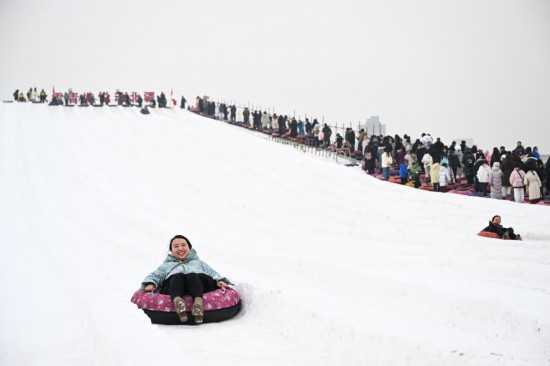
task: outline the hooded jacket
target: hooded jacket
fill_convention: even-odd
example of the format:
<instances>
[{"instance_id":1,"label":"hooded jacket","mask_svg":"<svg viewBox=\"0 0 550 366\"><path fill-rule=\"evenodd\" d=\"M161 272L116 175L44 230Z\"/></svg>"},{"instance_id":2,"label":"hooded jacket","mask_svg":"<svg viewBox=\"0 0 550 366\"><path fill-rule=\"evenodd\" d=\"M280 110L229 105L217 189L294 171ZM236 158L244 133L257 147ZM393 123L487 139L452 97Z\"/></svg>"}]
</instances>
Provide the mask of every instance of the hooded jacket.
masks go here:
<instances>
[{"instance_id":1,"label":"hooded jacket","mask_svg":"<svg viewBox=\"0 0 550 366\"><path fill-rule=\"evenodd\" d=\"M502 180L503 174L500 168L500 164L497 162L495 162L489 174L489 183L491 187L491 198L502 199Z\"/></svg>"},{"instance_id":2,"label":"hooded jacket","mask_svg":"<svg viewBox=\"0 0 550 366\"><path fill-rule=\"evenodd\" d=\"M441 187L445 187L448 186L451 181L450 170L446 167L442 165L440 165L439 172L439 182Z\"/></svg>"},{"instance_id":3,"label":"hooded jacket","mask_svg":"<svg viewBox=\"0 0 550 366\"><path fill-rule=\"evenodd\" d=\"M186 274L191 273L203 273L209 275L216 281L225 280L224 282L230 283L218 273L210 267L207 263L200 260L195 250L192 248L189 254L182 262L176 258L171 254L168 254L163 263L154 271L147 276L145 278L142 282L141 287L143 288L150 283L154 284L157 289L160 287L161 283L171 276L180 273Z\"/></svg>"}]
</instances>

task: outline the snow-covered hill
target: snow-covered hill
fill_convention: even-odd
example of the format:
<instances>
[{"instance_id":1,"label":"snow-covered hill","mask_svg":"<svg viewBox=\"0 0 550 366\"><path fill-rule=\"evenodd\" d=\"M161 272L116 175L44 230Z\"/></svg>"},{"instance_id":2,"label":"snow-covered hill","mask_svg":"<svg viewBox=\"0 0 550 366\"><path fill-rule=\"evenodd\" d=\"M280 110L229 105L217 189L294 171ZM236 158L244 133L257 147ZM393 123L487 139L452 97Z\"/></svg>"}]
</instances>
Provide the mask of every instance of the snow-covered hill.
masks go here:
<instances>
[{"instance_id":1,"label":"snow-covered hill","mask_svg":"<svg viewBox=\"0 0 550 366\"><path fill-rule=\"evenodd\" d=\"M148 117L131 108L70 108L23 104L1 104L0 109L0 272L3 294L0 304L0 365L126 365L169 364L181 359L182 364L267 365L547 365L550 361L550 209L546 207L422 191L376 180L359 170L264 139L261 135L179 110L155 110ZM171 236L181 233L188 236L202 259L235 282L245 306L234 320L195 327L151 325L148 318L129 301L142 279L164 259ZM495 213L502 214L504 226L512 226L525 238L523 242L500 241L475 236Z\"/></svg>"}]
</instances>

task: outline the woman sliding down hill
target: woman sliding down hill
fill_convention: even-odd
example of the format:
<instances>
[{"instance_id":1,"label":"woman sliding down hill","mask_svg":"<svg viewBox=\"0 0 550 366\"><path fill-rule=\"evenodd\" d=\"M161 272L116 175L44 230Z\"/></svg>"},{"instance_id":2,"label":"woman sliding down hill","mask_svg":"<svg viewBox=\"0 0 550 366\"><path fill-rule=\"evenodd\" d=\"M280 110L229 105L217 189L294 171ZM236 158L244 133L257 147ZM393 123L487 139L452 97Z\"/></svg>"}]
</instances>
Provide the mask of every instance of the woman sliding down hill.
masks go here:
<instances>
[{"instance_id":1,"label":"woman sliding down hill","mask_svg":"<svg viewBox=\"0 0 550 366\"><path fill-rule=\"evenodd\" d=\"M186 307L183 297L184 293L190 295L194 301L191 312L195 319L195 323L199 324L203 322L203 296L204 292L209 292L219 288L224 289L228 287L229 281L214 270L206 263L200 260L188 239L181 235L176 235L170 242L169 248L170 252L163 263L143 280L142 287L145 291L153 291L158 288L161 294L169 294L174 303L175 308L181 322L184 323L188 320Z\"/></svg>"},{"instance_id":2,"label":"woman sliding down hill","mask_svg":"<svg viewBox=\"0 0 550 366\"><path fill-rule=\"evenodd\" d=\"M513 228L504 228L501 224L501 216L495 215L489 223L489 226L483 229L483 232L491 232L497 234L500 238L504 239L508 236L512 240L522 240L520 234L515 234Z\"/></svg>"}]
</instances>

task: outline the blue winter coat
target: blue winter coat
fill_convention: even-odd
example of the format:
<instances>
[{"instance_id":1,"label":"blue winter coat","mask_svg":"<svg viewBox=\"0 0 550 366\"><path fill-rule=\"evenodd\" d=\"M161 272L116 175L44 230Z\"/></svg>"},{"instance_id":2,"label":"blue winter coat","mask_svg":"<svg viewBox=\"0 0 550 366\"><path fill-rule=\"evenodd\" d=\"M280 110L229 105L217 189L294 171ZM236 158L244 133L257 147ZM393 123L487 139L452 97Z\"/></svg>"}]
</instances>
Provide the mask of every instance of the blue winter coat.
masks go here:
<instances>
[{"instance_id":1,"label":"blue winter coat","mask_svg":"<svg viewBox=\"0 0 550 366\"><path fill-rule=\"evenodd\" d=\"M401 163L400 165L399 174L400 178L404 178L408 177L409 173L407 167L408 166L404 163Z\"/></svg>"},{"instance_id":2,"label":"blue winter coat","mask_svg":"<svg viewBox=\"0 0 550 366\"><path fill-rule=\"evenodd\" d=\"M154 271L147 276L143 281L141 286L143 288L150 283L154 284L156 288L159 288L160 284L172 275L181 273L185 274L190 273L203 273L209 275L216 281L223 280L228 281L206 263L200 260L195 250L192 249L186 259L182 261L175 258L172 254L168 254L164 262Z\"/></svg>"}]
</instances>

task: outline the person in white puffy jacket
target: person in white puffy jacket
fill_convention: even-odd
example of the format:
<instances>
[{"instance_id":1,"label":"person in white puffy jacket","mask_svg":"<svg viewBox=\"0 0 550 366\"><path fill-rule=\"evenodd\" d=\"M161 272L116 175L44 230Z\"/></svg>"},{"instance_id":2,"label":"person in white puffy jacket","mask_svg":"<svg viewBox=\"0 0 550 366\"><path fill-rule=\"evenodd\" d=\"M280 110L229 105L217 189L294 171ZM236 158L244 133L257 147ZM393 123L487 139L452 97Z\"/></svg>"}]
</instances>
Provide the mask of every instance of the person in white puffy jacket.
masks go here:
<instances>
[{"instance_id":1,"label":"person in white puffy jacket","mask_svg":"<svg viewBox=\"0 0 550 366\"><path fill-rule=\"evenodd\" d=\"M382 154L381 159L381 164L384 176L384 180L388 181L390 173L389 174L390 167L393 162L393 159L389 151L386 151Z\"/></svg>"},{"instance_id":2,"label":"person in white puffy jacket","mask_svg":"<svg viewBox=\"0 0 550 366\"><path fill-rule=\"evenodd\" d=\"M270 124L271 124L269 117L269 116L266 111L264 111L261 117L261 122L263 130L264 129L271 128Z\"/></svg>"},{"instance_id":3,"label":"person in white puffy jacket","mask_svg":"<svg viewBox=\"0 0 550 366\"><path fill-rule=\"evenodd\" d=\"M426 180L428 178L430 178L430 169L433 163L433 159L431 155L429 153L425 153L427 154L424 154L421 163L423 164L426 176Z\"/></svg>"},{"instance_id":4,"label":"person in white puffy jacket","mask_svg":"<svg viewBox=\"0 0 550 366\"><path fill-rule=\"evenodd\" d=\"M482 196L486 196L487 194L487 188L489 183L490 169L488 165L486 160L482 160L482 164L478 169L477 174L477 178L480 185L480 189Z\"/></svg>"},{"instance_id":5,"label":"person in white puffy jacket","mask_svg":"<svg viewBox=\"0 0 550 366\"><path fill-rule=\"evenodd\" d=\"M446 192L446 188L452 181L450 170L447 163L442 163L439 170L439 187L440 191Z\"/></svg>"},{"instance_id":6,"label":"person in white puffy jacket","mask_svg":"<svg viewBox=\"0 0 550 366\"><path fill-rule=\"evenodd\" d=\"M500 168L500 162L494 162L493 166L490 172L489 180L489 184L491 187L491 198L498 199L502 199L502 178L503 174Z\"/></svg>"}]
</instances>

